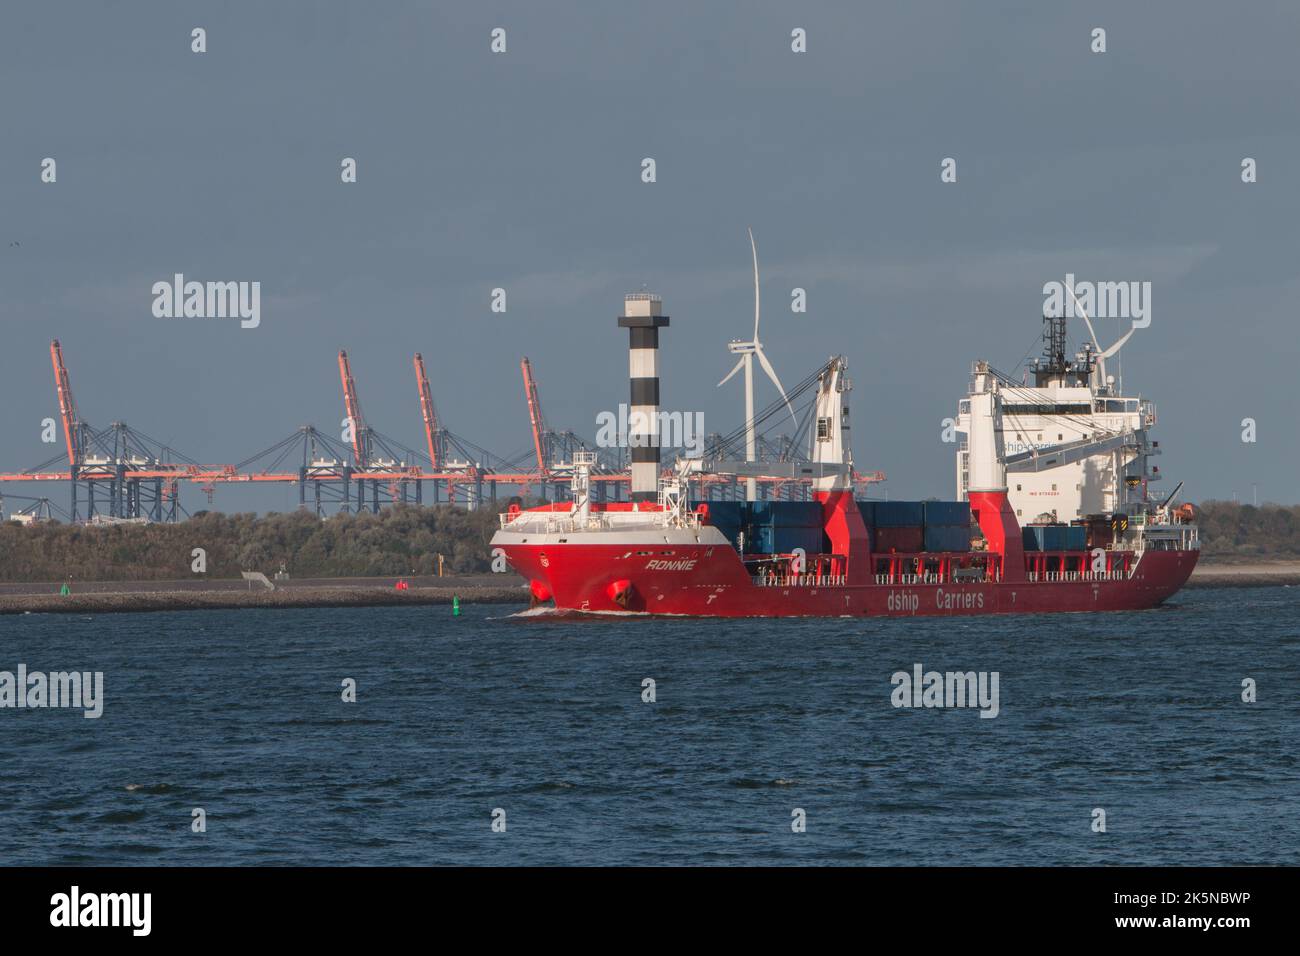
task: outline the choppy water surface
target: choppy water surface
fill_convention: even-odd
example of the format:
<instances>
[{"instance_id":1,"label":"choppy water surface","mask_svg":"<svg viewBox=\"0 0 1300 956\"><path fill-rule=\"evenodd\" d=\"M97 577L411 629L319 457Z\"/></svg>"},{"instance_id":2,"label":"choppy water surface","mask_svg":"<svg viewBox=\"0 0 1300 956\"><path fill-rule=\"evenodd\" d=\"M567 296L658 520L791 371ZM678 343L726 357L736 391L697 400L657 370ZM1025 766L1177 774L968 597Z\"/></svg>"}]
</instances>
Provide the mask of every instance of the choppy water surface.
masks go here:
<instances>
[{"instance_id":1,"label":"choppy water surface","mask_svg":"<svg viewBox=\"0 0 1300 956\"><path fill-rule=\"evenodd\" d=\"M1300 863L1300 588L1184 591L1170 606L1146 613L934 620L579 620L509 616L505 608L468 606L458 619L446 608L263 610L93 616L34 615L0 618L0 669L104 671L104 715L89 721L79 711L0 709L0 839L6 864L513 863L1193 864ZM917 663L926 669L999 672L1000 715L982 720L976 710L894 709L890 676ZM358 702L341 702L343 678L357 680ZM1258 703L1242 703L1241 682L1258 681ZM1092 833L1092 810L1106 810L1108 833ZM806 810L807 833L791 832L793 809ZM207 833L190 831L195 807L207 813ZM491 832L493 809L505 809L507 832ZM646 677L656 681L656 703L641 701Z\"/></svg>"}]
</instances>

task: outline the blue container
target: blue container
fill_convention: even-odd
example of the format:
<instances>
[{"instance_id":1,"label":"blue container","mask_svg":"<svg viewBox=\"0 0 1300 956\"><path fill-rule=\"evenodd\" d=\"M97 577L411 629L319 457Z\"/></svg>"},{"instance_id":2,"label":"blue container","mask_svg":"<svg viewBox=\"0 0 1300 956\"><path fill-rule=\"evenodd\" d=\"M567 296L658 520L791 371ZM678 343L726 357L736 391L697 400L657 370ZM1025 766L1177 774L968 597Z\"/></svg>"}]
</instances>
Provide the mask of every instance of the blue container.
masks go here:
<instances>
[{"instance_id":1,"label":"blue container","mask_svg":"<svg viewBox=\"0 0 1300 956\"><path fill-rule=\"evenodd\" d=\"M1043 526L1029 526L1024 529L1025 548L1029 550L1046 551L1059 551L1068 550L1068 527L1061 525L1047 525Z\"/></svg>"},{"instance_id":2,"label":"blue container","mask_svg":"<svg viewBox=\"0 0 1300 956\"><path fill-rule=\"evenodd\" d=\"M777 527L792 528L815 528L820 530L824 523L821 503L816 501L774 501L768 502L770 517L770 523Z\"/></svg>"},{"instance_id":3,"label":"blue container","mask_svg":"<svg viewBox=\"0 0 1300 956\"><path fill-rule=\"evenodd\" d=\"M873 503L874 527L918 527L924 524L924 507L922 501L877 501Z\"/></svg>"},{"instance_id":4,"label":"blue container","mask_svg":"<svg viewBox=\"0 0 1300 956\"><path fill-rule=\"evenodd\" d=\"M923 505L924 511L924 522L927 527L935 526L968 528L970 523L970 506L968 501L924 501Z\"/></svg>"},{"instance_id":5,"label":"blue container","mask_svg":"<svg viewBox=\"0 0 1300 956\"><path fill-rule=\"evenodd\" d=\"M965 552L970 550L970 534L967 526L953 527L936 526L927 524L924 531L924 549L928 552Z\"/></svg>"},{"instance_id":6,"label":"blue container","mask_svg":"<svg viewBox=\"0 0 1300 956\"><path fill-rule=\"evenodd\" d=\"M772 502L768 501L742 502L745 507L745 522L750 524L763 525L770 525L772 521Z\"/></svg>"},{"instance_id":7,"label":"blue container","mask_svg":"<svg viewBox=\"0 0 1300 956\"><path fill-rule=\"evenodd\" d=\"M700 502L692 502L692 509L702 503L708 506L708 514L707 523L717 527L726 538L735 546L740 533L744 528L744 520L746 513L746 503L734 501L710 501Z\"/></svg>"},{"instance_id":8,"label":"blue container","mask_svg":"<svg viewBox=\"0 0 1300 956\"><path fill-rule=\"evenodd\" d=\"M689 505L693 510L702 504L708 507L708 522L718 525L742 525L746 516L746 502L740 501L694 501Z\"/></svg>"},{"instance_id":9,"label":"blue container","mask_svg":"<svg viewBox=\"0 0 1300 956\"><path fill-rule=\"evenodd\" d=\"M823 534L821 528L792 528L772 527L771 532L771 553L789 554L799 547L808 555L823 553Z\"/></svg>"},{"instance_id":10,"label":"blue container","mask_svg":"<svg viewBox=\"0 0 1300 956\"><path fill-rule=\"evenodd\" d=\"M1070 526L1067 530L1067 537L1066 550L1077 551L1086 550L1087 542L1086 528L1081 526Z\"/></svg>"}]
</instances>

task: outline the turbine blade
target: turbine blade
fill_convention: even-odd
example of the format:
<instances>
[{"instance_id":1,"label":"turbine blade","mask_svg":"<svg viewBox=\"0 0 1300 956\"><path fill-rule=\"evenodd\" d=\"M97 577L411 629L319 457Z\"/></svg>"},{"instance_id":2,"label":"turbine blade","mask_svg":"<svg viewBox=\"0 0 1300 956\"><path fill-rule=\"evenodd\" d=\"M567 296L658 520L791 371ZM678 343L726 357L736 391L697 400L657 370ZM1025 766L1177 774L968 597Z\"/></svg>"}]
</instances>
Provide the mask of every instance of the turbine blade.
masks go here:
<instances>
[{"instance_id":1,"label":"turbine blade","mask_svg":"<svg viewBox=\"0 0 1300 956\"><path fill-rule=\"evenodd\" d=\"M777 388L790 413L792 419L797 427L798 422L784 389L774 369L762 350L756 341L755 346L755 352L759 359L761 366Z\"/></svg>"},{"instance_id":2,"label":"turbine blade","mask_svg":"<svg viewBox=\"0 0 1300 956\"><path fill-rule=\"evenodd\" d=\"M727 381L731 379L735 374L741 370L744 364L744 357L743 354L735 367L724 378L724 379L719 382L717 387L721 387Z\"/></svg>"},{"instance_id":3,"label":"turbine blade","mask_svg":"<svg viewBox=\"0 0 1300 956\"><path fill-rule=\"evenodd\" d=\"M1133 334L1136 330L1137 326L1133 325L1128 332L1124 334L1121 338L1105 351L1100 353L1100 358L1104 359L1109 358L1116 354Z\"/></svg>"},{"instance_id":4,"label":"turbine blade","mask_svg":"<svg viewBox=\"0 0 1300 956\"><path fill-rule=\"evenodd\" d=\"M754 280L755 318L753 340L757 343L758 337L760 314L760 302L759 281L758 264L756 246L751 228L748 230L753 258Z\"/></svg>"},{"instance_id":5,"label":"turbine blade","mask_svg":"<svg viewBox=\"0 0 1300 956\"><path fill-rule=\"evenodd\" d=\"M1100 352L1101 350L1097 337L1089 316L1076 295L1071 285L1067 284L1066 288L1083 318L1088 329L1095 350Z\"/></svg>"}]
</instances>

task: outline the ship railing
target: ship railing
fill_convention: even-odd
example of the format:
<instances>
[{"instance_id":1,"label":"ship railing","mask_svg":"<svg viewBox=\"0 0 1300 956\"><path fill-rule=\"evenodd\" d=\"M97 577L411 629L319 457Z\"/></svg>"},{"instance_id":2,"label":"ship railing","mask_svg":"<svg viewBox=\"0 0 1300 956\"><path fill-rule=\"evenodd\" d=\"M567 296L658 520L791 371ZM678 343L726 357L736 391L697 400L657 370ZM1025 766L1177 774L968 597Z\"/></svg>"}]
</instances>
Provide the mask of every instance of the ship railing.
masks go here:
<instances>
[{"instance_id":1,"label":"ship railing","mask_svg":"<svg viewBox=\"0 0 1300 956\"><path fill-rule=\"evenodd\" d=\"M547 534L607 529L612 526L604 514L591 514L584 519L565 515L548 515L543 519L533 514L526 517L520 514L502 513L499 517L501 527L517 531L531 531Z\"/></svg>"},{"instance_id":2,"label":"ship railing","mask_svg":"<svg viewBox=\"0 0 1300 956\"><path fill-rule=\"evenodd\" d=\"M847 575L759 575L752 578L757 586L770 587L797 587L842 586L847 584Z\"/></svg>"},{"instance_id":3,"label":"ship railing","mask_svg":"<svg viewBox=\"0 0 1300 956\"><path fill-rule=\"evenodd\" d=\"M900 575L876 574L874 580L876 584L908 585L913 584L976 584L994 582L1001 579L996 576L964 577L959 579L936 574L917 575L913 574Z\"/></svg>"},{"instance_id":4,"label":"ship railing","mask_svg":"<svg viewBox=\"0 0 1300 956\"><path fill-rule=\"evenodd\" d=\"M601 530L611 528L610 522L602 515L592 515L585 519L567 518L552 518L547 521L546 533L557 533L574 532L588 530Z\"/></svg>"},{"instance_id":5,"label":"ship railing","mask_svg":"<svg viewBox=\"0 0 1300 956\"><path fill-rule=\"evenodd\" d=\"M1094 572L1090 571L1080 572L1027 572L1027 580L1032 582L1104 581L1115 580L1124 580L1131 577L1131 573L1123 570L1114 570L1107 572Z\"/></svg>"}]
</instances>

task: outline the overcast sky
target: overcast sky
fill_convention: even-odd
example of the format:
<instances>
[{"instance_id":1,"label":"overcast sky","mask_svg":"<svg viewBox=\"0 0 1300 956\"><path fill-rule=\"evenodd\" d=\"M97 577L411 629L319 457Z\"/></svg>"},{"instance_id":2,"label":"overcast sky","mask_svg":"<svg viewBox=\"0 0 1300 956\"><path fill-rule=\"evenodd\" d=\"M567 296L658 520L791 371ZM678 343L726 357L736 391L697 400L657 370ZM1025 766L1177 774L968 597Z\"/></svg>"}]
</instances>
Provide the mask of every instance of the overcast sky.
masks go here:
<instances>
[{"instance_id":1,"label":"overcast sky","mask_svg":"<svg viewBox=\"0 0 1300 956\"><path fill-rule=\"evenodd\" d=\"M706 430L729 431L742 420L742 389L714 387L731 366L726 341L748 334L753 312L747 225L757 236L764 296L763 342L787 386L835 352L847 355L854 384L854 449L859 468L885 470L891 498L953 495L953 448L939 439L979 357L1010 373L1038 344L1046 281L1151 281L1152 321L1122 352L1125 387L1157 401L1165 487L1186 478L1185 497L1298 500L1297 293L1300 289L1299 5L1293 2L995 3L493 3L9 2L0 13L0 470L18 472L59 452L41 441L41 419L58 415L47 345L61 338L82 417L100 427L120 419L206 463L238 462L309 421L337 435L342 409L335 353L349 350L367 419L389 435L423 445L411 353L424 353L439 413L450 429L500 454L522 450L530 441L518 359L532 358L548 423L594 436L596 414L627 399L626 333L615 328L624 293L646 287L661 294L673 323L661 339L663 407L704 412ZM155 318L151 285L180 272L189 279L261 282L261 322ZM292 508L296 491L221 487L215 506L230 510ZM508 312L489 311L491 288L507 289ZM807 288L807 314L789 310L793 287ZM358 160L358 182L340 182L342 158ZM1258 183L1241 182L1242 158L1258 160ZM207 53L190 52L193 27L207 29ZM492 28L506 29L507 53L489 51ZM957 159L957 183L939 181L944 157ZM1107 320L1099 331L1105 346L1128 324ZM1258 443L1241 442L1245 417L1258 420ZM1107 52L1091 53L1092 28L1105 27ZM43 158L57 160L57 183L41 183ZM657 183L641 182L642 158L656 159ZM793 28L807 30L807 53L791 52ZM188 509L205 506L197 490L181 490Z\"/></svg>"}]
</instances>

